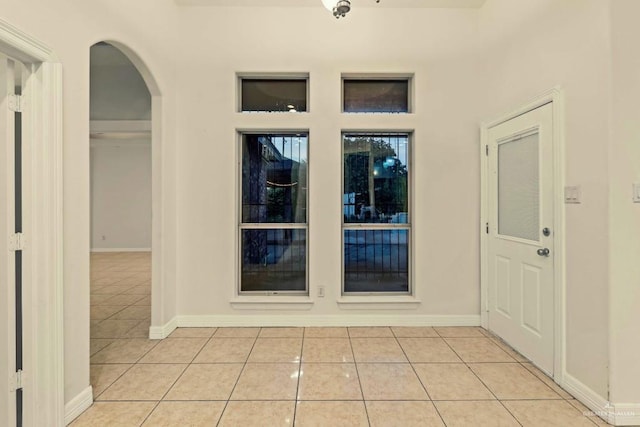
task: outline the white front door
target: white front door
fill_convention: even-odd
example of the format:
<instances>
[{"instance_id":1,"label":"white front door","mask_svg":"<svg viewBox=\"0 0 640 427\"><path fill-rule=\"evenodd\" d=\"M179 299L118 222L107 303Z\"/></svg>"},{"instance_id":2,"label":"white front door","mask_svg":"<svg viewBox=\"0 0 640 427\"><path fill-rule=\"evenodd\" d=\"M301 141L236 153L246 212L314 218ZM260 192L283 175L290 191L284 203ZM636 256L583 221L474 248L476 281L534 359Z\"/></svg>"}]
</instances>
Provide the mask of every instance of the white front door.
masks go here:
<instances>
[{"instance_id":1,"label":"white front door","mask_svg":"<svg viewBox=\"0 0 640 427\"><path fill-rule=\"evenodd\" d=\"M490 329L544 371L552 375L554 370L554 268L553 253L554 249L553 162L553 131L552 112L553 104L549 103L488 129L488 256L488 324Z\"/></svg>"}]
</instances>

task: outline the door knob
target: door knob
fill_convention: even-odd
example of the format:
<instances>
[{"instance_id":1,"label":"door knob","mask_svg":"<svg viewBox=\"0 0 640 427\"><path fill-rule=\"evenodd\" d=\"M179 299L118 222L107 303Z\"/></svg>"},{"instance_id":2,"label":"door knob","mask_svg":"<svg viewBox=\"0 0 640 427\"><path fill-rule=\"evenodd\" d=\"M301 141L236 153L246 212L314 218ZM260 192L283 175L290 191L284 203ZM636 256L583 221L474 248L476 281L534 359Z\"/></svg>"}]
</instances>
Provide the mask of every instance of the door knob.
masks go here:
<instances>
[{"instance_id":1,"label":"door knob","mask_svg":"<svg viewBox=\"0 0 640 427\"><path fill-rule=\"evenodd\" d=\"M540 256L545 256L545 257L549 256L549 254L550 252L548 248L542 248L537 250L537 254Z\"/></svg>"}]
</instances>

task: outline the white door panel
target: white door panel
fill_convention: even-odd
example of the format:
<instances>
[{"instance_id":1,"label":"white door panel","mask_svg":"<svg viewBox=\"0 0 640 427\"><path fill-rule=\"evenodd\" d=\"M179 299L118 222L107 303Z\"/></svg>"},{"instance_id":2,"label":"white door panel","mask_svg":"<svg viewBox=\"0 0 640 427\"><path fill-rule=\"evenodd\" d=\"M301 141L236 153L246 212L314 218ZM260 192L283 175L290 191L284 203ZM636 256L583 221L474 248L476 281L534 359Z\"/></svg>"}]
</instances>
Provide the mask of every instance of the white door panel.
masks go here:
<instances>
[{"instance_id":1,"label":"white door panel","mask_svg":"<svg viewBox=\"0 0 640 427\"><path fill-rule=\"evenodd\" d=\"M497 295L496 302L496 310L500 312L504 317L511 318L511 311L510 272L511 259L496 254L495 259L496 266L495 271L496 291Z\"/></svg>"},{"instance_id":2,"label":"white door panel","mask_svg":"<svg viewBox=\"0 0 640 427\"><path fill-rule=\"evenodd\" d=\"M530 332L540 336L542 332L541 327L541 314L540 309L542 304L541 299L541 291L542 287L541 282L542 270L540 267L524 263L521 265L522 271L522 326L528 329Z\"/></svg>"},{"instance_id":3,"label":"white door panel","mask_svg":"<svg viewBox=\"0 0 640 427\"><path fill-rule=\"evenodd\" d=\"M552 104L550 103L493 127L488 130L489 159L489 188L488 195L489 217L488 255L489 301L489 328L546 372L552 374L554 357L554 306L553 223L553 173Z\"/></svg>"},{"instance_id":4,"label":"white door panel","mask_svg":"<svg viewBox=\"0 0 640 427\"><path fill-rule=\"evenodd\" d=\"M24 214L23 197L24 177L22 112L19 96L28 74L23 64L0 53L0 290L0 425L15 426L21 427L30 414L25 419L23 388L17 382L16 371L23 369L24 354L23 323L25 305L23 288L24 282L24 252L14 235L22 232Z\"/></svg>"},{"instance_id":5,"label":"white door panel","mask_svg":"<svg viewBox=\"0 0 640 427\"><path fill-rule=\"evenodd\" d=\"M14 225L14 137L15 133L14 124L14 114L9 108L10 97L14 91L14 62L0 53L0 243L0 372L0 425L16 425L16 391L10 391L15 365L16 344L15 335L15 262L14 253L9 250L8 244Z\"/></svg>"}]
</instances>

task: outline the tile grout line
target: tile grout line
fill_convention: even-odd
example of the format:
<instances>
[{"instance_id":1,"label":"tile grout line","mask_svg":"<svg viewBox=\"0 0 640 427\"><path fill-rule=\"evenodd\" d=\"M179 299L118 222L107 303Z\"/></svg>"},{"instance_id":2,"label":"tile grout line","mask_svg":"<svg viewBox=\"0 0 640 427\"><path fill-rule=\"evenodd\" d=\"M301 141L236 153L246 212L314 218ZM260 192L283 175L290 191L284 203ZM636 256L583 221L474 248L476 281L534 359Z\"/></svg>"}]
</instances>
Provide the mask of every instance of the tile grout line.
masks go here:
<instances>
[{"instance_id":1,"label":"tile grout line","mask_svg":"<svg viewBox=\"0 0 640 427\"><path fill-rule=\"evenodd\" d=\"M120 310L119 310L103 320L139 320L137 319L112 319L112 317L133 306L133 304L128 304L130 305L126 305ZM136 324L135 326L126 332L124 333L127 333L137 326ZM117 296L121 296L119 295L114 295L114 297ZM144 321L144 318L143 320L140 321Z\"/></svg>"},{"instance_id":2,"label":"tile grout line","mask_svg":"<svg viewBox=\"0 0 640 427\"><path fill-rule=\"evenodd\" d=\"M118 314L128 308L132 306L146 297L148 295L141 295L142 297L137 301L132 304L124 305L122 309L102 319L89 319L92 320L97 320L96 326L102 323L107 320L139 320L137 319L112 319L112 317ZM113 294L99 294L102 295L109 295L107 301L117 296L128 295L124 293L139 285L131 285L128 289L119 293ZM128 333L134 328L139 325L135 325L124 332L124 334ZM104 306L109 306L109 304L96 304L97 307ZM90 290L92 285L90 280ZM90 304L90 309L94 306ZM139 323L146 320L142 319ZM111 285L103 285L106 286L113 286ZM119 303L118 306L122 306ZM149 304L149 310L151 308ZM123 338L121 337L115 337L118 338Z\"/></svg>"},{"instance_id":3,"label":"tile grout line","mask_svg":"<svg viewBox=\"0 0 640 427\"><path fill-rule=\"evenodd\" d=\"M495 398L500 404L512 417L520 426L523 426L519 419L515 416L497 396L488 386L469 365L469 363L464 360L446 340L446 339L442 338L446 344L456 355L471 372Z\"/></svg>"},{"instance_id":4,"label":"tile grout line","mask_svg":"<svg viewBox=\"0 0 640 427\"><path fill-rule=\"evenodd\" d=\"M145 423L158 407L159 405L169 393L171 390L184 375L188 369L193 363L193 362L197 356L211 339L211 336L207 340L191 359L191 362L187 363L185 367L178 377L174 381L167 389L166 391L160 399L148 414L140 425L141 427ZM154 348L160 344L159 342Z\"/></svg>"},{"instance_id":5,"label":"tile grout line","mask_svg":"<svg viewBox=\"0 0 640 427\"><path fill-rule=\"evenodd\" d=\"M261 331L263 330L260 327L254 339L254 341L246 357L242 368L236 380L234 385L231 390L223 408L221 412L218 420L215 427L219 426L233 394L242 375L247 365L250 356L254 348ZM222 328L217 328L216 333L220 329Z\"/></svg>"},{"instance_id":6,"label":"tile grout line","mask_svg":"<svg viewBox=\"0 0 640 427\"><path fill-rule=\"evenodd\" d=\"M347 336L349 340L349 345L351 350L357 377L358 377L358 382L360 389L360 393L361 391L363 405L365 410L365 414L367 418L368 425L371 426L371 423L363 387L362 388L362 384L358 367L358 362L356 359L355 353L353 349L351 333L349 327L347 327Z\"/></svg>"},{"instance_id":7,"label":"tile grout line","mask_svg":"<svg viewBox=\"0 0 640 427\"><path fill-rule=\"evenodd\" d=\"M116 343L117 341L127 339L129 339L125 337L118 337L114 338L105 338L108 339L112 339L113 341L98 351L93 355L90 356L89 359L99 353ZM136 362L130 363L125 363L132 365L119 376L106 388L101 392L100 393L97 397L103 394L109 388L119 379L134 366L138 363L136 360ZM97 363L94 365L105 365L122 364L126 364L124 363ZM91 284L91 280L89 280L89 287L91 288L92 282ZM111 298L121 294L115 294L110 297ZM108 316L110 317L101 320L100 323L105 320L112 316ZM91 368L92 363L89 363L89 368ZM155 348L155 344L154 346L148 351L151 351L151 349ZM89 341L91 341L91 336L89 336ZM125 306L123 309L128 307L129 306ZM106 285L104 286L108 286L110 285ZM94 339L98 339L100 338L96 338ZM91 270L91 265L90 268Z\"/></svg>"},{"instance_id":8,"label":"tile grout line","mask_svg":"<svg viewBox=\"0 0 640 427\"><path fill-rule=\"evenodd\" d=\"M98 394L99 395L94 396L93 401L96 402L99 397L107 391L110 387L135 366L135 364L130 364L130 366L112 382L103 390ZM90 366L90 372L91 370L91 364ZM95 366L99 364L94 365Z\"/></svg>"},{"instance_id":9,"label":"tile grout line","mask_svg":"<svg viewBox=\"0 0 640 427\"><path fill-rule=\"evenodd\" d=\"M300 350L300 355L298 369L297 383L294 404L294 411L291 425L295 427L297 410L299 400L299 395L301 376L303 375L302 368L302 364L303 360L302 360L304 349L304 344L305 338L306 328L302 327L302 338Z\"/></svg>"},{"instance_id":10,"label":"tile grout line","mask_svg":"<svg viewBox=\"0 0 640 427\"><path fill-rule=\"evenodd\" d=\"M137 365L141 358L157 346L157 343L149 349L143 356L133 363L113 381L93 399L94 403L95 403L97 399L113 386L116 382ZM122 336L114 338L112 342L94 354L90 356L90 358L101 352L111 346L118 341L123 341L130 338ZM122 309L99 321L96 325L100 324L134 304L130 304L128 305L124 305ZM123 333L124 334L128 333L145 320L142 320ZM122 294L127 291L122 291L124 292L111 295L105 302L114 297ZM131 276L123 278L119 281L103 286L110 286L120 282ZM144 423L146 419L153 411L158 404L157 402L153 409L149 413L143 422ZM90 291L92 286L92 281L90 278ZM127 319L113 319L116 320L129 320ZM90 370L91 371L92 364L90 363ZM101 306L100 304L95 306ZM98 363L93 365L99 365ZM142 299L141 297L138 301ZM90 339L91 341L91 334Z\"/></svg>"},{"instance_id":11,"label":"tile grout line","mask_svg":"<svg viewBox=\"0 0 640 427\"><path fill-rule=\"evenodd\" d=\"M430 395L425 384L422 381L422 380L418 374L413 363L410 359L406 353L399 340L395 332L391 329L393 335L398 345L401 349L404 355L421 385L423 388L432 406L441 420L444 426L446 427L446 423L443 417ZM433 330L438 334L438 331Z\"/></svg>"},{"instance_id":12,"label":"tile grout line","mask_svg":"<svg viewBox=\"0 0 640 427\"><path fill-rule=\"evenodd\" d=\"M465 362L447 341L447 338L468 338L466 337L447 337L443 336L448 334L435 331L438 337L444 341L451 350L472 373L478 380L505 409L516 421L520 425L522 425L512 412L505 406L505 402L514 401L520 401L527 402L536 401L555 402L559 401L566 402L574 409L580 413L580 409L572 405L569 400L555 390L546 382L540 377L526 367L525 364L530 362L524 362L514 357L504 348L489 336L483 333L483 337L467 337L470 338L485 338L498 347L515 360L511 362ZM516 364L516 363L534 378L547 386L554 394L558 395L558 399L549 398L541 399L506 399L504 400L498 399L494 392L491 390L471 367L475 363L484 363L496 365L505 363ZM178 377L167 390L159 401L158 400L142 422L144 424L154 412L175 385L190 367L195 364L194 361L212 339L215 333L215 331L197 352ZM240 378L249 363L249 359L263 328L260 328L245 360L242 368L218 418L216 425L219 425L231 399L232 394L237 387ZM302 339L302 344L300 350L300 359L298 369L298 375L294 405L294 416L293 421L295 426L297 412L298 396L301 384L302 368L302 355L304 351L304 345L307 337L305 328L303 328ZM426 393L428 397L443 423L445 422L429 393L425 385L417 374L414 363L409 360L404 349L399 341L399 336L391 329L392 335L399 346L412 369ZM356 359L352 341L355 337L351 337L348 327L346 328L354 363L362 397L362 401L365 406L365 411L369 425L371 424L358 368L358 364L366 364L366 362L359 363ZM124 375L137 365L145 365L140 361L149 353L155 349L159 343L157 343L149 349L135 362L128 368L123 373L98 395L99 397ZM133 338L123 336L111 339L114 340L94 354L99 353L120 341ZM105 320L129 320L127 319L110 319L114 316L127 308L135 305L135 303L126 306L122 309L107 318L103 319L95 324L99 324ZM406 399L384 399L381 401L406 401ZM109 298L113 298L119 295L128 295L126 290L121 293L113 295ZM474 400L463 400L465 401L490 402L495 400ZM583 415L582 418L587 418L592 424L597 425L595 421ZM280 401L283 399L269 399L263 401ZM148 401L143 401L130 400L126 402L150 402ZM342 402L343 398L338 400L327 400ZM401 362L387 362L387 364L391 363L396 364ZM131 330L139 326L135 325ZM112 365L115 363L110 363L105 365ZM382 362L370 362L373 363L384 363ZM141 319L140 324L145 321ZM135 272L134 276L140 273ZM144 296L139 300L143 300ZM253 399L262 401L261 399ZM131 285L134 287L138 285Z\"/></svg>"},{"instance_id":13,"label":"tile grout line","mask_svg":"<svg viewBox=\"0 0 640 427\"><path fill-rule=\"evenodd\" d=\"M532 362L527 360L526 362L519 361L520 365L536 378L542 382L548 387L555 393L559 395L561 399L565 401L575 399L575 397L558 385L552 378L548 376L543 372L542 373L546 378L550 380L555 384L563 391L568 395L572 397L569 399L562 396L541 378L525 366L525 364L529 364L536 369L539 369Z\"/></svg>"},{"instance_id":14,"label":"tile grout line","mask_svg":"<svg viewBox=\"0 0 640 427\"><path fill-rule=\"evenodd\" d=\"M540 378L533 372L529 370L526 366L524 366L525 363L530 364L535 368L538 369L532 362L527 360L526 362L517 361L518 363L532 375L542 382L548 387L555 393L559 395L561 399L535 399L535 400L558 401L566 402L570 406L577 411L582 417L587 419L595 425L598 425L594 420L587 416L577 408L570 403L569 404L569 400L575 400L574 396L567 392L559 386L560 388L572 397L572 399L567 399L558 393L550 386ZM525 401L528 399L509 399L516 401ZM546 377L554 381L550 377ZM545 375L544 372L540 371Z\"/></svg>"}]
</instances>

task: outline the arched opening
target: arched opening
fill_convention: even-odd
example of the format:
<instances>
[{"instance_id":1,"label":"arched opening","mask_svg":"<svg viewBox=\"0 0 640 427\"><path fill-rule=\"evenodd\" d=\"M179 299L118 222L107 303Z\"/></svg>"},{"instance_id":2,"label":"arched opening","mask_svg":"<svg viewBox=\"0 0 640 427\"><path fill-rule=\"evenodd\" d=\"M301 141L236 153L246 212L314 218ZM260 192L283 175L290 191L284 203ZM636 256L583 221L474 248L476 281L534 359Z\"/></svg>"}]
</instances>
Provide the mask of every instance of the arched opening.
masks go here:
<instances>
[{"instance_id":1,"label":"arched opening","mask_svg":"<svg viewBox=\"0 0 640 427\"><path fill-rule=\"evenodd\" d=\"M161 270L160 261L162 257L161 222L161 95L156 81L141 58L125 45L116 41L107 40L91 46L90 78L91 208L91 381L95 398L120 375L118 363L127 363L118 350L135 340L140 343L148 339L153 316L158 322L161 305Z\"/></svg>"}]
</instances>

